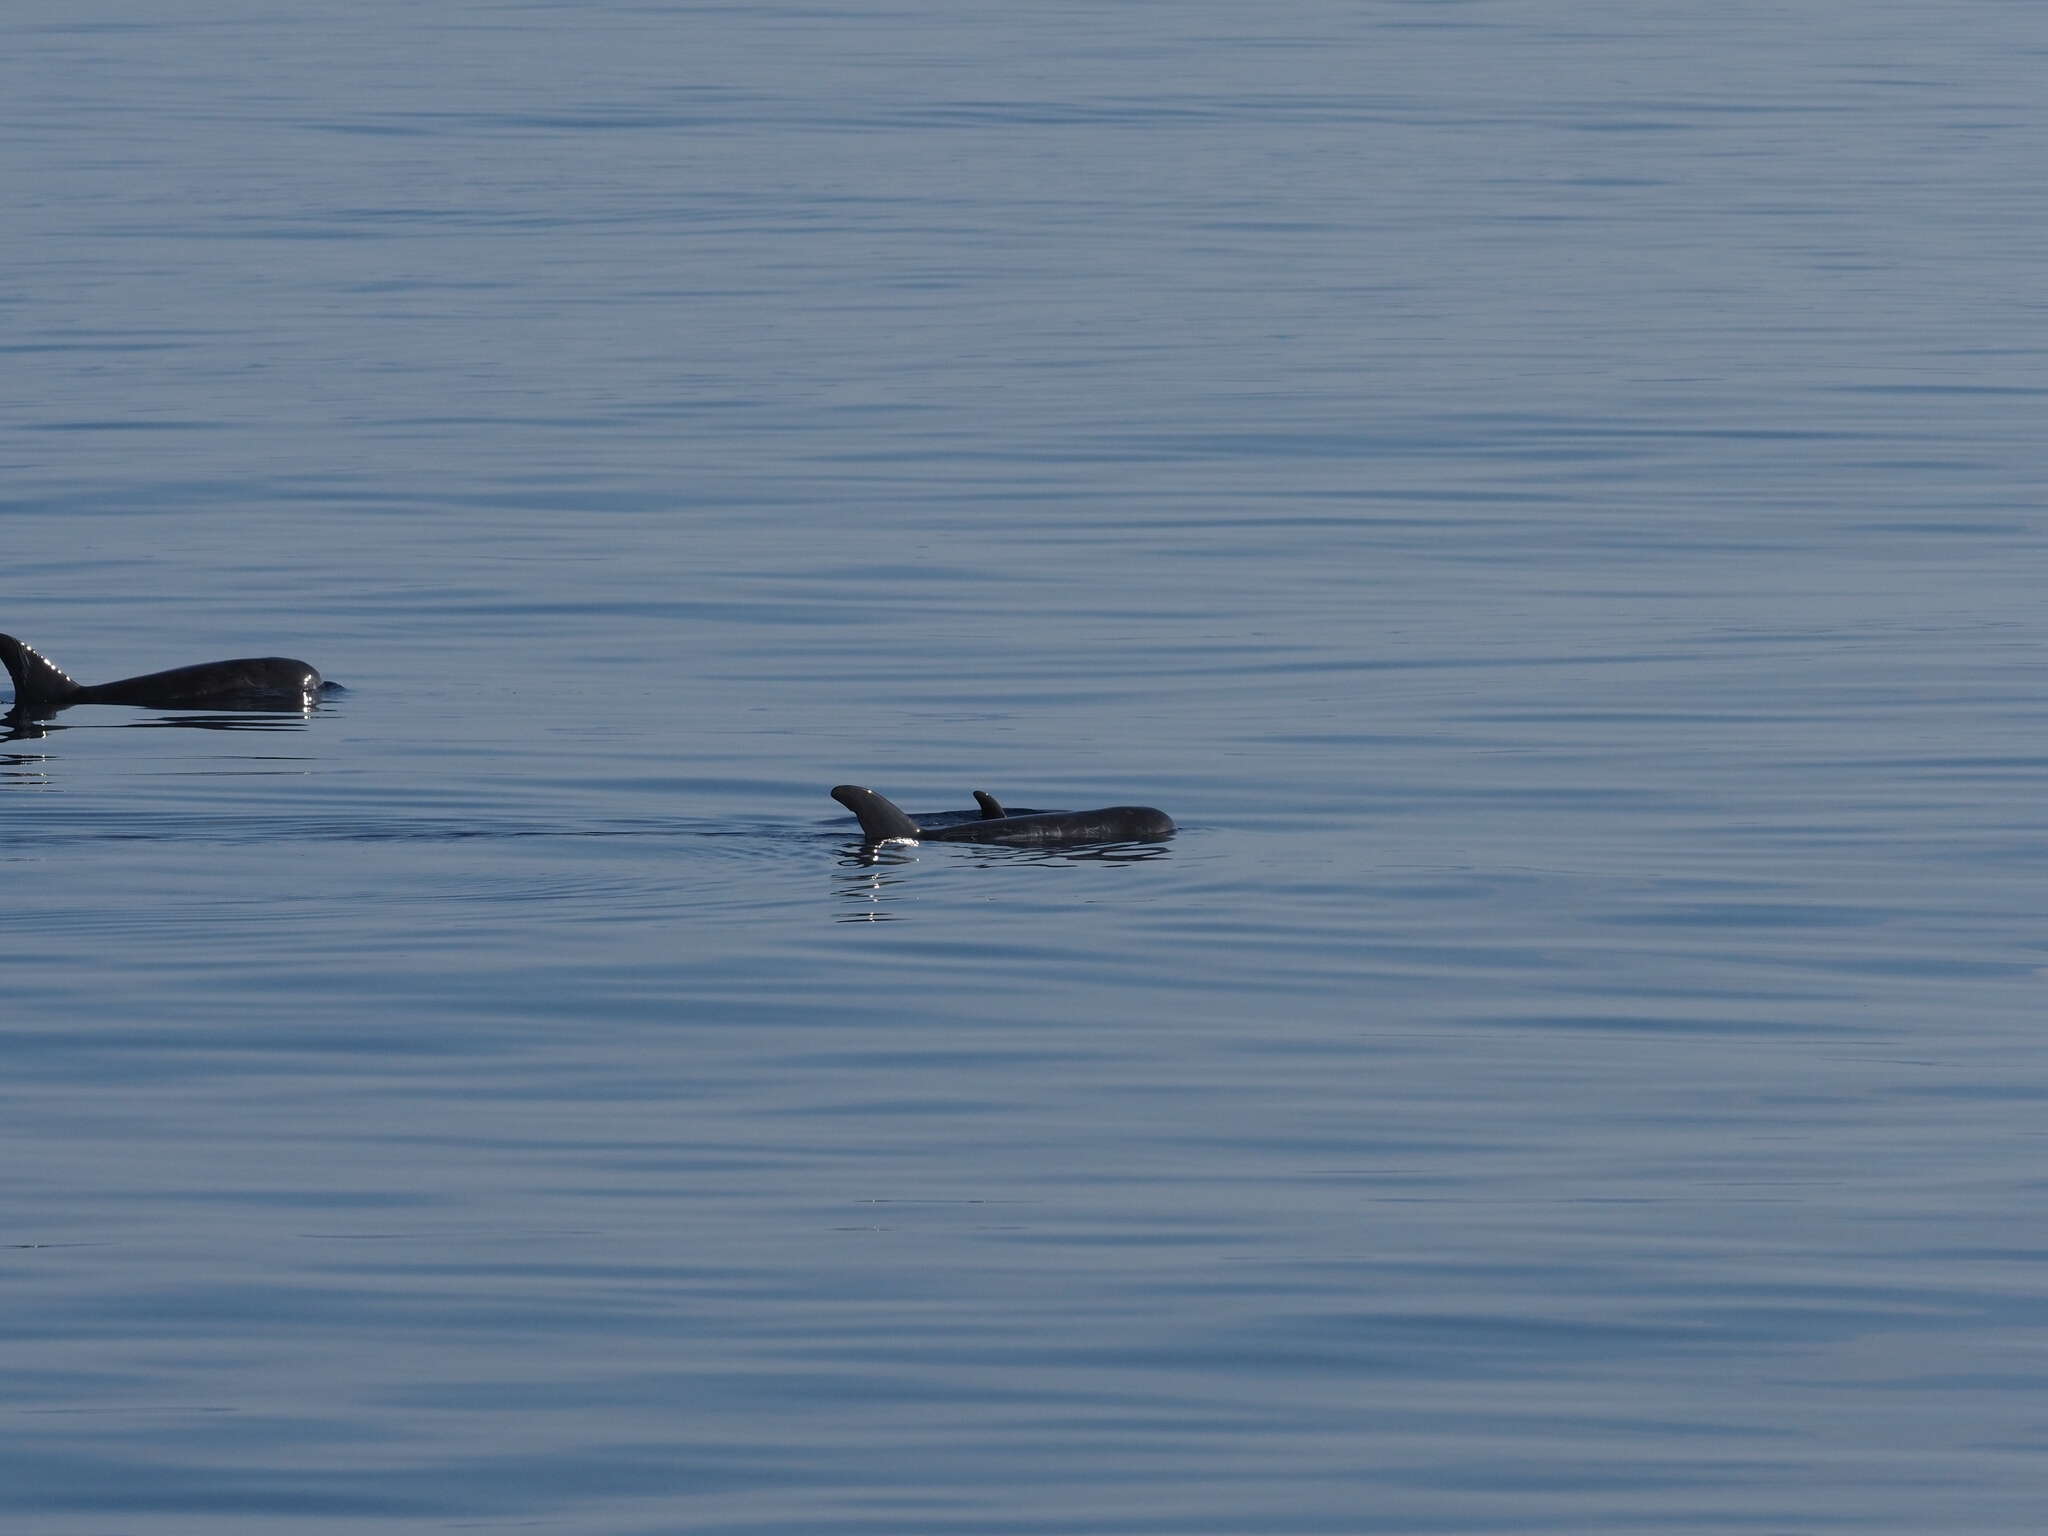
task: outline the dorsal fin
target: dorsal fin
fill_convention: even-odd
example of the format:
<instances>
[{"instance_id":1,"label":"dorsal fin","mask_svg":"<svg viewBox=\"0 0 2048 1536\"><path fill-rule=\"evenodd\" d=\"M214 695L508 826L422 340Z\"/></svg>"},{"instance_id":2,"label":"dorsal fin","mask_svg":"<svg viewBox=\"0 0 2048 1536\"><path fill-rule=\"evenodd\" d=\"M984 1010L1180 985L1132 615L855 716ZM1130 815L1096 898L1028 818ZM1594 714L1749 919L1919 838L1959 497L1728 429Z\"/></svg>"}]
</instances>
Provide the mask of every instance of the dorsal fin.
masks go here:
<instances>
[{"instance_id":1,"label":"dorsal fin","mask_svg":"<svg viewBox=\"0 0 2048 1536\"><path fill-rule=\"evenodd\" d=\"M1006 818L1009 814L1000 801L990 794L981 790L976 790L971 793L981 809L981 820Z\"/></svg>"},{"instance_id":2,"label":"dorsal fin","mask_svg":"<svg viewBox=\"0 0 2048 1536\"><path fill-rule=\"evenodd\" d=\"M31 703L60 701L80 691L80 685L40 653L11 636L0 635L0 663L4 663L14 683L17 706Z\"/></svg>"},{"instance_id":3,"label":"dorsal fin","mask_svg":"<svg viewBox=\"0 0 2048 1536\"><path fill-rule=\"evenodd\" d=\"M871 789L852 785L839 785L831 791L832 798L854 813L860 822L864 838L872 843L894 840L917 841L922 835L921 827L894 804Z\"/></svg>"}]
</instances>

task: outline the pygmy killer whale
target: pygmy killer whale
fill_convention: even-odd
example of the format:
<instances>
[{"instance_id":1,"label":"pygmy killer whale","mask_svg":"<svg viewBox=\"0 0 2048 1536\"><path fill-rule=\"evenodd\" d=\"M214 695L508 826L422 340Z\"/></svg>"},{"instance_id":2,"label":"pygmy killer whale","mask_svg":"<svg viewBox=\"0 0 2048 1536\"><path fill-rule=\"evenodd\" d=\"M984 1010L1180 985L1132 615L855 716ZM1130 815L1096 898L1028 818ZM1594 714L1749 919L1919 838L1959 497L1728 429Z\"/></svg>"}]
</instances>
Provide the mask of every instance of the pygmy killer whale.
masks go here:
<instances>
[{"instance_id":1,"label":"pygmy killer whale","mask_svg":"<svg viewBox=\"0 0 2048 1536\"><path fill-rule=\"evenodd\" d=\"M975 791L982 819L924 828L882 795L863 787L842 784L831 791L832 797L856 815L867 843L934 841L1043 845L1162 840L1175 832L1175 824L1165 812L1144 806L1116 806L1081 812L1058 811L1008 815L995 797Z\"/></svg>"},{"instance_id":2,"label":"pygmy killer whale","mask_svg":"<svg viewBox=\"0 0 2048 1536\"><path fill-rule=\"evenodd\" d=\"M11 636L0 635L0 656L15 684L15 709L59 709L89 703L165 708L284 706L300 708L323 692L319 671L301 661L280 657L240 658L186 666L97 685L81 685L38 652Z\"/></svg>"}]
</instances>

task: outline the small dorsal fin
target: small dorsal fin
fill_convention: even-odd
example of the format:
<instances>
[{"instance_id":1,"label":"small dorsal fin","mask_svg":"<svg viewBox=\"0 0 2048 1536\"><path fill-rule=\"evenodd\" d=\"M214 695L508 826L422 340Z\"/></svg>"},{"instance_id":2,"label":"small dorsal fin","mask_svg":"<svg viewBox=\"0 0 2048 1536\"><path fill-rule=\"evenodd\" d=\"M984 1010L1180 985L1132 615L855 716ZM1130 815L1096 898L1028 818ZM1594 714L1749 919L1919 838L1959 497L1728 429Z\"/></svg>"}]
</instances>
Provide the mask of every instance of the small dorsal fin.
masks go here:
<instances>
[{"instance_id":1,"label":"small dorsal fin","mask_svg":"<svg viewBox=\"0 0 2048 1536\"><path fill-rule=\"evenodd\" d=\"M1005 818L1009 814L1000 801L985 791L975 789L972 793L981 810L981 819L987 820Z\"/></svg>"}]
</instances>

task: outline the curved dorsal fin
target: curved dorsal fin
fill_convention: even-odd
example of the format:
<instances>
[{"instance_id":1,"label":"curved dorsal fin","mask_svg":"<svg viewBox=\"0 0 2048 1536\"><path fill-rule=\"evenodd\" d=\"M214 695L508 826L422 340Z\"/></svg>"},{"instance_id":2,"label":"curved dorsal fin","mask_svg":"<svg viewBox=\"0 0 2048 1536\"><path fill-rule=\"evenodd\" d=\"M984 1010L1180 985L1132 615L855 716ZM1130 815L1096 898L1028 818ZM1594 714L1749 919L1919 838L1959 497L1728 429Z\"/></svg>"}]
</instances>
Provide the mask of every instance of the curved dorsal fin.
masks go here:
<instances>
[{"instance_id":1,"label":"curved dorsal fin","mask_svg":"<svg viewBox=\"0 0 2048 1536\"><path fill-rule=\"evenodd\" d=\"M874 843L892 840L917 841L922 835L921 827L894 804L873 790L853 785L839 785L831 791L832 798L854 813L860 822L864 838Z\"/></svg>"},{"instance_id":2,"label":"curved dorsal fin","mask_svg":"<svg viewBox=\"0 0 2048 1536\"><path fill-rule=\"evenodd\" d=\"M40 653L11 636L0 635L0 663L4 663L14 682L17 704L62 700L80 691L80 685Z\"/></svg>"},{"instance_id":3,"label":"curved dorsal fin","mask_svg":"<svg viewBox=\"0 0 2048 1536\"><path fill-rule=\"evenodd\" d=\"M981 809L981 820L1006 818L1009 814L1000 801L990 794L981 790L973 790L973 797Z\"/></svg>"}]
</instances>

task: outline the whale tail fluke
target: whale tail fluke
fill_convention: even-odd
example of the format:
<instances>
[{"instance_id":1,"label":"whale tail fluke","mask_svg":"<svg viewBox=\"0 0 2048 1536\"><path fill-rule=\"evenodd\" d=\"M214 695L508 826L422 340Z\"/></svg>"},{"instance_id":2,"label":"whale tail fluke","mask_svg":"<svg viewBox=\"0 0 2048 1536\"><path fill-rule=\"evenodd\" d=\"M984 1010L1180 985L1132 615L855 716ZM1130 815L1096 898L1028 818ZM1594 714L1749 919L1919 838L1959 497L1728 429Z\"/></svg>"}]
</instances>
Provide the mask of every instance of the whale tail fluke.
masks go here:
<instances>
[{"instance_id":1,"label":"whale tail fluke","mask_svg":"<svg viewBox=\"0 0 2048 1536\"><path fill-rule=\"evenodd\" d=\"M80 692L81 686L44 656L12 636L0 635L0 659L13 680L16 706L60 702Z\"/></svg>"},{"instance_id":2,"label":"whale tail fluke","mask_svg":"<svg viewBox=\"0 0 2048 1536\"><path fill-rule=\"evenodd\" d=\"M1010 814L997 798L985 791L977 790L971 792L981 811L981 819L987 820L1005 818Z\"/></svg>"},{"instance_id":3,"label":"whale tail fluke","mask_svg":"<svg viewBox=\"0 0 2048 1536\"><path fill-rule=\"evenodd\" d=\"M922 834L919 825L885 797L867 788L851 785L841 785L832 789L831 797L852 812L859 820L864 838L872 844L892 840L918 841Z\"/></svg>"}]
</instances>

